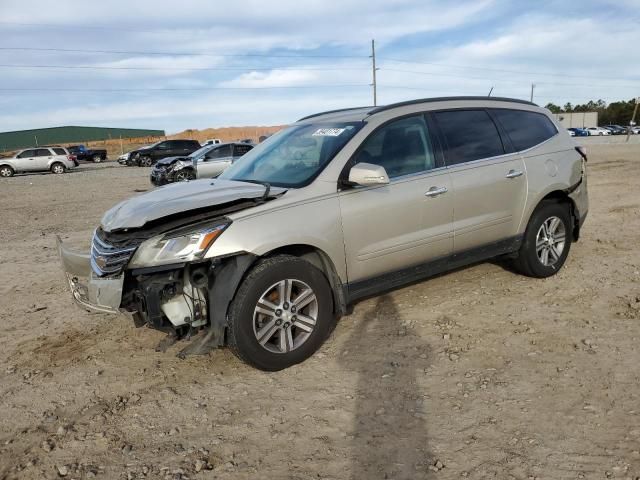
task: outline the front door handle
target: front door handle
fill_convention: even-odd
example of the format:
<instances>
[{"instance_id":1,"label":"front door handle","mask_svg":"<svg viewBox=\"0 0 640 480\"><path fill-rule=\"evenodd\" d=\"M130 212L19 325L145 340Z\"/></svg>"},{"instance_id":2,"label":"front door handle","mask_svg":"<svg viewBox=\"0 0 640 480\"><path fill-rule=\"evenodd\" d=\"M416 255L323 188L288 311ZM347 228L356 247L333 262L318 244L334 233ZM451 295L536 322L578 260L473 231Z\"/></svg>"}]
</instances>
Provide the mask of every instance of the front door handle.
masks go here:
<instances>
[{"instance_id":1,"label":"front door handle","mask_svg":"<svg viewBox=\"0 0 640 480\"><path fill-rule=\"evenodd\" d=\"M523 171L517 171L512 169L506 174L506 178L510 179L519 177L523 175Z\"/></svg>"},{"instance_id":2,"label":"front door handle","mask_svg":"<svg viewBox=\"0 0 640 480\"><path fill-rule=\"evenodd\" d=\"M425 194L425 196L432 197L434 197L445 193L449 190L445 187L436 187L434 186L429 189Z\"/></svg>"}]
</instances>

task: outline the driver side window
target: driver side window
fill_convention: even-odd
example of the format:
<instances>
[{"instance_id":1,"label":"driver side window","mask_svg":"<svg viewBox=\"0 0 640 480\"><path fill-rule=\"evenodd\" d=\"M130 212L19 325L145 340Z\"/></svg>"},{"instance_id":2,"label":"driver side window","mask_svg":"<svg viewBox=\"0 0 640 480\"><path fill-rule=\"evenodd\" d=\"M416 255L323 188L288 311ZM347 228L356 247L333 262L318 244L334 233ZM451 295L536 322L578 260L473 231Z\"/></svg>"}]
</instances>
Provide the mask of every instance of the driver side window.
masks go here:
<instances>
[{"instance_id":1,"label":"driver side window","mask_svg":"<svg viewBox=\"0 0 640 480\"><path fill-rule=\"evenodd\" d=\"M208 152L205 156L204 160L207 161L231 156L231 145L224 145L224 146L216 148Z\"/></svg>"},{"instance_id":2,"label":"driver side window","mask_svg":"<svg viewBox=\"0 0 640 480\"><path fill-rule=\"evenodd\" d=\"M392 178L431 170L436 167L435 158L427 130L426 122L421 114L415 116L401 119L382 126L367 138L356 155L354 163L368 163L383 166L391 179Z\"/></svg>"}]
</instances>

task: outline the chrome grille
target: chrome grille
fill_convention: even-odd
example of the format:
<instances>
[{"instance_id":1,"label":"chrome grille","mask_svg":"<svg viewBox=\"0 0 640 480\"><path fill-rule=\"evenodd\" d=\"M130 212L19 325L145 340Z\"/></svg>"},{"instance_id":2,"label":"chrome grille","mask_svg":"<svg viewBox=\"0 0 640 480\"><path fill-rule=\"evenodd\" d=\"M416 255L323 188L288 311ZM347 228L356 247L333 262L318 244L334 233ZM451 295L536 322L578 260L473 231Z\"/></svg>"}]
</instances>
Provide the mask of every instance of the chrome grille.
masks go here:
<instances>
[{"instance_id":1,"label":"chrome grille","mask_svg":"<svg viewBox=\"0 0 640 480\"><path fill-rule=\"evenodd\" d=\"M91 266L94 273L99 276L117 275L120 274L129 261L137 246L118 247L110 244L103 239L102 240L96 230L93 237L91 252Z\"/></svg>"}]
</instances>

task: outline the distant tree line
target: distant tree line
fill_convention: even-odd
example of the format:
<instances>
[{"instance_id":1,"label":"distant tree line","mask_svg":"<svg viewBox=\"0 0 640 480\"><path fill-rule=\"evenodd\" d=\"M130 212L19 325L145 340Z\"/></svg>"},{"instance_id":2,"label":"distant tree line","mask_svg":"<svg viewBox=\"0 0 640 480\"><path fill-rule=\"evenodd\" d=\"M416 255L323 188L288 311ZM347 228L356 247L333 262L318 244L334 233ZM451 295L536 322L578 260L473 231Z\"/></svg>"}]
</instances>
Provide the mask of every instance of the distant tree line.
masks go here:
<instances>
[{"instance_id":1,"label":"distant tree line","mask_svg":"<svg viewBox=\"0 0 640 480\"><path fill-rule=\"evenodd\" d=\"M601 125L619 124L620 125L628 125L632 117L635 104L635 99L619 101L607 104L604 100L600 99L596 101L590 101L584 104L573 105L569 102L562 107L549 102L545 107L553 113L598 112L598 120Z\"/></svg>"}]
</instances>

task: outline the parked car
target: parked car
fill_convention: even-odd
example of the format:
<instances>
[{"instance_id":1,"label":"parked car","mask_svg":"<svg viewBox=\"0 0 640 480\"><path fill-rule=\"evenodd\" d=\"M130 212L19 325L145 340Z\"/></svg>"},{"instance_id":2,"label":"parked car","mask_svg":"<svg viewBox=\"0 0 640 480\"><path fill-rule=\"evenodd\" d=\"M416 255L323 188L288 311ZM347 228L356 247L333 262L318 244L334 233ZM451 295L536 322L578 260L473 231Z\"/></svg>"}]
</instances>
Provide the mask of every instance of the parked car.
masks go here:
<instances>
[{"instance_id":1,"label":"parked car","mask_svg":"<svg viewBox=\"0 0 640 480\"><path fill-rule=\"evenodd\" d=\"M202 145L204 146L217 144L221 144L222 142L221 140L216 138L217 139L209 139L205 141Z\"/></svg>"},{"instance_id":2,"label":"parked car","mask_svg":"<svg viewBox=\"0 0 640 480\"><path fill-rule=\"evenodd\" d=\"M68 169L74 168L79 165L77 161L64 147L37 147L19 151L12 157L7 157L0 159L0 177L11 177L16 173L42 171L50 171L56 174L62 174Z\"/></svg>"},{"instance_id":3,"label":"parked car","mask_svg":"<svg viewBox=\"0 0 640 480\"><path fill-rule=\"evenodd\" d=\"M117 157L117 162L122 165L131 166L134 164L128 162L131 152L126 152Z\"/></svg>"},{"instance_id":4,"label":"parked car","mask_svg":"<svg viewBox=\"0 0 640 480\"><path fill-rule=\"evenodd\" d=\"M627 128L629 128L632 134L640 134L640 126L631 126Z\"/></svg>"},{"instance_id":5,"label":"parked car","mask_svg":"<svg viewBox=\"0 0 640 480\"><path fill-rule=\"evenodd\" d=\"M592 136L602 136L611 135L611 131L601 127L587 127L586 130L587 130L589 135Z\"/></svg>"},{"instance_id":6,"label":"parked car","mask_svg":"<svg viewBox=\"0 0 640 480\"><path fill-rule=\"evenodd\" d=\"M70 153L75 156L78 161L91 161L95 163L99 163L107 159L107 149L88 149L83 145L72 145L67 148Z\"/></svg>"},{"instance_id":7,"label":"parked car","mask_svg":"<svg viewBox=\"0 0 640 480\"><path fill-rule=\"evenodd\" d=\"M196 140L179 140L166 140L160 141L152 145L144 147L131 151L124 164L149 167L159 160L163 158L178 156L187 156L202 147Z\"/></svg>"},{"instance_id":8,"label":"parked car","mask_svg":"<svg viewBox=\"0 0 640 480\"><path fill-rule=\"evenodd\" d=\"M216 178L171 184L123 201L106 213L95 231L90 254L73 251L58 238L58 247L73 296L83 307L103 312L128 312L138 324L171 331L174 339L189 336L191 340L180 354L202 353L226 344L242 360L262 370L280 370L311 357L330 334L337 318L359 299L465 265L499 256L510 260L518 271L535 279L555 275L565 263L572 243L578 239L588 211L586 154L546 110L526 101L481 97L452 97L411 101L378 107L363 107L306 116L254 148Z\"/></svg>"},{"instance_id":9,"label":"parked car","mask_svg":"<svg viewBox=\"0 0 640 480\"><path fill-rule=\"evenodd\" d=\"M567 129L567 131L571 137L575 137L576 135L576 133L571 129Z\"/></svg>"},{"instance_id":10,"label":"parked car","mask_svg":"<svg viewBox=\"0 0 640 480\"><path fill-rule=\"evenodd\" d=\"M574 133L573 137L574 136L589 136L589 132L584 128L570 128L567 130Z\"/></svg>"},{"instance_id":11,"label":"parked car","mask_svg":"<svg viewBox=\"0 0 640 480\"><path fill-rule=\"evenodd\" d=\"M150 175L151 183L158 186L179 181L192 180L199 178L211 178L216 177L235 161L254 147L250 145L237 143L229 143L225 144L213 144L205 146L186 157L170 157L157 161Z\"/></svg>"},{"instance_id":12,"label":"parked car","mask_svg":"<svg viewBox=\"0 0 640 480\"><path fill-rule=\"evenodd\" d=\"M627 133L627 129L624 127L617 125L607 125L602 128L604 128L610 131L612 135L622 135Z\"/></svg>"}]
</instances>

